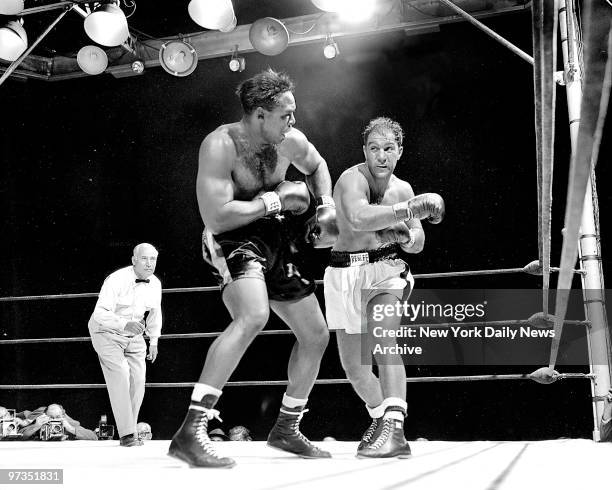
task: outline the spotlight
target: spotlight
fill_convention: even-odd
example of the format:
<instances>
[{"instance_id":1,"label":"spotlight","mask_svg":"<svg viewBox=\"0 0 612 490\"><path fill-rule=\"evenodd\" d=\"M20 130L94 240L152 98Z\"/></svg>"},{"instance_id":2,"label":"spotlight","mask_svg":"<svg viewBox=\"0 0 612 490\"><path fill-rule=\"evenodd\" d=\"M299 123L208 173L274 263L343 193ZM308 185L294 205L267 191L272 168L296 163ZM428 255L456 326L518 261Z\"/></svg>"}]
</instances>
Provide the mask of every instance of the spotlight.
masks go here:
<instances>
[{"instance_id":1,"label":"spotlight","mask_svg":"<svg viewBox=\"0 0 612 490\"><path fill-rule=\"evenodd\" d=\"M169 41L161 45L159 56L160 64L165 71L177 77L183 77L192 73L196 68L198 60L196 51L190 44L183 41Z\"/></svg>"},{"instance_id":2,"label":"spotlight","mask_svg":"<svg viewBox=\"0 0 612 490\"><path fill-rule=\"evenodd\" d=\"M328 36L323 51L325 58L330 60L335 58L341 53L338 46L331 36Z\"/></svg>"},{"instance_id":3,"label":"spotlight","mask_svg":"<svg viewBox=\"0 0 612 490\"><path fill-rule=\"evenodd\" d=\"M24 8L24 0L0 0L0 15L18 15Z\"/></svg>"},{"instance_id":4,"label":"spotlight","mask_svg":"<svg viewBox=\"0 0 612 490\"><path fill-rule=\"evenodd\" d=\"M125 42L129 35L129 31L127 21L123 12L119 6L113 3L102 5L84 19L84 27L85 31L90 38L97 43L107 47L117 46Z\"/></svg>"},{"instance_id":5,"label":"spotlight","mask_svg":"<svg viewBox=\"0 0 612 490\"><path fill-rule=\"evenodd\" d=\"M82 71L91 75L97 75L102 73L106 70L108 63L108 59L106 54L100 47L90 45L81 48L77 54L77 62Z\"/></svg>"},{"instance_id":6,"label":"spotlight","mask_svg":"<svg viewBox=\"0 0 612 490\"><path fill-rule=\"evenodd\" d=\"M374 14L377 6L377 0L311 0L316 7L324 11L338 13L342 19L353 22L360 22L366 20Z\"/></svg>"},{"instance_id":7,"label":"spotlight","mask_svg":"<svg viewBox=\"0 0 612 490\"><path fill-rule=\"evenodd\" d=\"M144 71L144 69L145 67L143 62L139 60L135 60L137 61L132 62L131 67L134 72L138 74L142 74Z\"/></svg>"},{"instance_id":8,"label":"spotlight","mask_svg":"<svg viewBox=\"0 0 612 490\"><path fill-rule=\"evenodd\" d=\"M16 60L26 51L28 44L27 35L20 21L9 21L9 22L0 28L0 58L11 62Z\"/></svg>"},{"instance_id":9,"label":"spotlight","mask_svg":"<svg viewBox=\"0 0 612 490\"><path fill-rule=\"evenodd\" d=\"M257 20L252 24L249 30L249 39L254 49L260 53L269 56L274 56L280 54L287 48L289 41L289 34L287 29L281 21L270 17L266 17Z\"/></svg>"},{"instance_id":10,"label":"spotlight","mask_svg":"<svg viewBox=\"0 0 612 490\"><path fill-rule=\"evenodd\" d=\"M238 46L236 45L231 59L229 63L229 67L232 72L240 72L244 71L246 64L245 58L238 55Z\"/></svg>"},{"instance_id":11,"label":"spotlight","mask_svg":"<svg viewBox=\"0 0 612 490\"><path fill-rule=\"evenodd\" d=\"M191 18L199 25L205 28L215 30L219 30L223 32L228 32L234 29L236 25L236 18L231 0L191 0L188 6L188 11Z\"/></svg>"}]
</instances>

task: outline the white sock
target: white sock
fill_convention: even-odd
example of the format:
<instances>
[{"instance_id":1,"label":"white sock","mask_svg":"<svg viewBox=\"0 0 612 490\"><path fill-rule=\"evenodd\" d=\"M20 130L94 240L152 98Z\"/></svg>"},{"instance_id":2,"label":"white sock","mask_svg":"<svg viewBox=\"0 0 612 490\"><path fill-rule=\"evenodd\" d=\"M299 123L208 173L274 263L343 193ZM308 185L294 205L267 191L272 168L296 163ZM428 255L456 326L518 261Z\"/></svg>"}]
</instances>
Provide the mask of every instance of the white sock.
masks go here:
<instances>
[{"instance_id":1,"label":"white sock","mask_svg":"<svg viewBox=\"0 0 612 490\"><path fill-rule=\"evenodd\" d=\"M282 401L283 406L289 408L304 407L309 399L300 399L289 396L285 393L284 393Z\"/></svg>"},{"instance_id":2,"label":"white sock","mask_svg":"<svg viewBox=\"0 0 612 490\"><path fill-rule=\"evenodd\" d=\"M372 408L370 407L366 404L366 408L369 414L372 419L376 419L381 417L384 415L385 407L385 406L382 402L381 404L377 406Z\"/></svg>"},{"instance_id":3,"label":"white sock","mask_svg":"<svg viewBox=\"0 0 612 490\"><path fill-rule=\"evenodd\" d=\"M193 390L191 397L191 401L201 402L205 395L212 395L218 398L222 395L222 391L212 386L206 384L200 383L196 383Z\"/></svg>"},{"instance_id":4,"label":"white sock","mask_svg":"<svg viewBox=\"0 0 612 490\"><path fill-rule=\"evenodd\" d=\"M391 418L396 420L403 421L407 412L407 402L401 398L397 397L391 397L384 399L382 404L385 410L383 418L387 419ZM396 410L385 411L389 407L401 407L404 411Z\"/></svg>"}]
</instances>

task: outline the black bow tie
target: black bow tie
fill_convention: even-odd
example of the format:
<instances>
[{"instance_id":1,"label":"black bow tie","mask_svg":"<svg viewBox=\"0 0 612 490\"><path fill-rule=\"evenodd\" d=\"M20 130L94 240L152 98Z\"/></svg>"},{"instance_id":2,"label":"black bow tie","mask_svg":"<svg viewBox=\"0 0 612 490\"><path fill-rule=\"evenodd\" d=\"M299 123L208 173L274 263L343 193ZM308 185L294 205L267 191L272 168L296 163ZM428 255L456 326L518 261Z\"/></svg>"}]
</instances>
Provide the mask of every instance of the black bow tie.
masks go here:
<instances>
[{"instance_id":1,"label":"black bow tie","mask_svg":"<svg viewBox=\"0 0 612 490\"><path fill-rule=\"evenodd\" d=\"M147 284L151 281L148 279L137 279L139 278L135 279L135 283L147 283Z\"/></svg>"}]
</instances>

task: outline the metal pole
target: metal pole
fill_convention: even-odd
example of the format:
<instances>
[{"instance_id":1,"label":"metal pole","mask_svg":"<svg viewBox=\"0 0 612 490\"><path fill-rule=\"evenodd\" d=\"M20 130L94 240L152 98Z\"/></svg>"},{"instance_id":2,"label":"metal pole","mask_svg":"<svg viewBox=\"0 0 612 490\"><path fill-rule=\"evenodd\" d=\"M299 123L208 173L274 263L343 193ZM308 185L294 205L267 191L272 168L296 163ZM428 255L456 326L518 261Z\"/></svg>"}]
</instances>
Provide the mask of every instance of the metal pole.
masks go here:
<instances>
[{"instance_id":1,"label":"metal pole","mask_svg":"<svg viewBox=\"0 0 612 490\"><path fill-rule=\"evenodd\" d=\"M438 0L442 3L453 10L459 15L474 25L494 39L528 62L532 65L534 64L534 58L526 53L516 46L476 19L449 0Z\"/></svg>"},{"instance_id":2,"label":"metal pole","mask_svg":"<svg viewBox=\"0 0 612 490\"><path fill-rule=\"evenodd\" d=\"M610 366L609 335L603 299L603 276L596 232L591 184L590 180L587 189L581 223L581 231L579 243L579 255L582 267L586 272L581 277L585 307L586 319L591 322L587 329L588 342L591 371L594 375L592 385L594 426L593 439L599 441L599 424L603 409L603 401L596 401L596 397L603 398L610 387ZM582 94L581 75L581 67L578 61L578 44L575 34L577 22L574 12L573 0L561 0L559 4L559 23L562 46L572 154L576 149L579 126Z\"/></svg>"},{"instance_id":3,"label":"metal pole","mask_svg":"<svg viewBox=\"0 0 612 490\"><path fill-rule=\"evenodd\" d=\"M9 66L0 78L0 87L4 82L31 52L48 34L57 24L74 6L71 6L61 13L35 41L26 49L22 55Z\"/></svg>"}]
</instances>

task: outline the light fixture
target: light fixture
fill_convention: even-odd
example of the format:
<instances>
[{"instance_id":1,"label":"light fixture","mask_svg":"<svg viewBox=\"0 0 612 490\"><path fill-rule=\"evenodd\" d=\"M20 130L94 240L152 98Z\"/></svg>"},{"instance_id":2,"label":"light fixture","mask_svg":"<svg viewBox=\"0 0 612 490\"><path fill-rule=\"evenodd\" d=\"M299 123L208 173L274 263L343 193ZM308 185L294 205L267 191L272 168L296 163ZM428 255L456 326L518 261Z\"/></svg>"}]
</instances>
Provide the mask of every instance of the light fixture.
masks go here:
<instances>
[{"instance_id":1,"label":"light fixture","mask_svg":"<svg viewBox=\"0 0 612 490\"><path fill-rule=\"evenodd\" d=\"M25 51L27 49L28 43L27 35L20 21L10 21L0 28L0 58L11 62L17 60Z\"/></svg>"},{"instance_id":2,"label":"light fixture","mask_svg":"<svg viewBox=\"0 0 612 490\"><path fill-rule=\"evenodd\" d=\"M145 67L144 63L140 60L136 60L132 62L131 67L134 73L141 74L144 72Z\"/></svg>"},{"instance_id":3,"label":"light fixture","mask_svg":"<svg viewBox=\"0 0 612 490\"><path fill-rule=\"evenodd\" d=\"M289 34L286 27L281 21L271 17L266 17L257 20L252 24L249 30L249 39L254 49L260 53L269 56L274 56L280 54L287 48L289 41Z\"/></svg>"},{"instance_id":4,"label":"light fixture","mask_svg":"<svg viewBox=\"0 0 612 490\"><path fill-rule=\"evenodd\" d=\"M97 75L103 73L106 69L108 65L108 59L106 53L100 47L89 45L80 49L77 55L77 63L82 71L90 75Z\"/></svg>"},{"instance_id":5,"label":"light fixture","mask_svg":"<svg viewBox=\"0 0 612 490\"><path fill-rule=\"evenodd\" d=\"M377 0L311 0L316 7L324 11L329 12L338 13L341 18L348 21L355 22L364 21L373 15L377 6Z\"/></svg>"},{"instance_id":6,"label":"light fixture","mask_svg":"<svg viewBox=\"0 0 612 490\"><path fill-rule=\"evenodd\" d=\"M169 41L161 45L159 53L160 64L165 71L177 77L183 77L192 73L196 68L198 60L197 54L193 46L183 41Z\"/></svg>"},{"instance_id":7,"label":"light fixture","mask_svg":"<svg viewBox=\"0 0 612 490\"><path fill-rule=\"evenodd\" d=\"M233 6L231 0L191 0L188 6L188 11L191 18L199 25L205 28L215 30L219 30L223 32L228 32L234 29L237 23Z\"/></svg>"},{"instance_id":8,"label":"light fixture","mask_svg":"<svg viewBox=\"0 0 612 490\"><path fill-rule=\"evenodd\" d=\"M0 0L0 15L18 15L24 8L24 0Z\"/></svg>"},{"instance_id":9,"label":"light fixture","mask_svg":"<svg viewBox=\"0 0 612 490\"><path fill-rule=\"evenodd\" d=\"M117 46L125 42L129 36L129 31L126 18L120 7L114 3L111 3L102 5L84 19L84 27L85 31L90 38L97 43L107 47Z\"/></svg>"},{"instance_id":10,"label":"light fixture","mask_svg":"<svg viewBox=\"0 0 612 490\"><path fill-rule=\"evenodd\" d=\"M229 67L232 72L240 72L244 71L246 64L245 58L238 55L238 45L236 45L230 61L229 63Z\"/></svg>"},{"instance_id":11,"label":"light fixture","mask_svg":"<svg viewBox=\"0 0 612 490\"><path fill-rule=\"evenodd\" d=\"M328 35L326 41L323 51L325 58L330 60L333 59L341 53L337 44L331 36L332 35Z\"/></svg>"}]
</instances>

